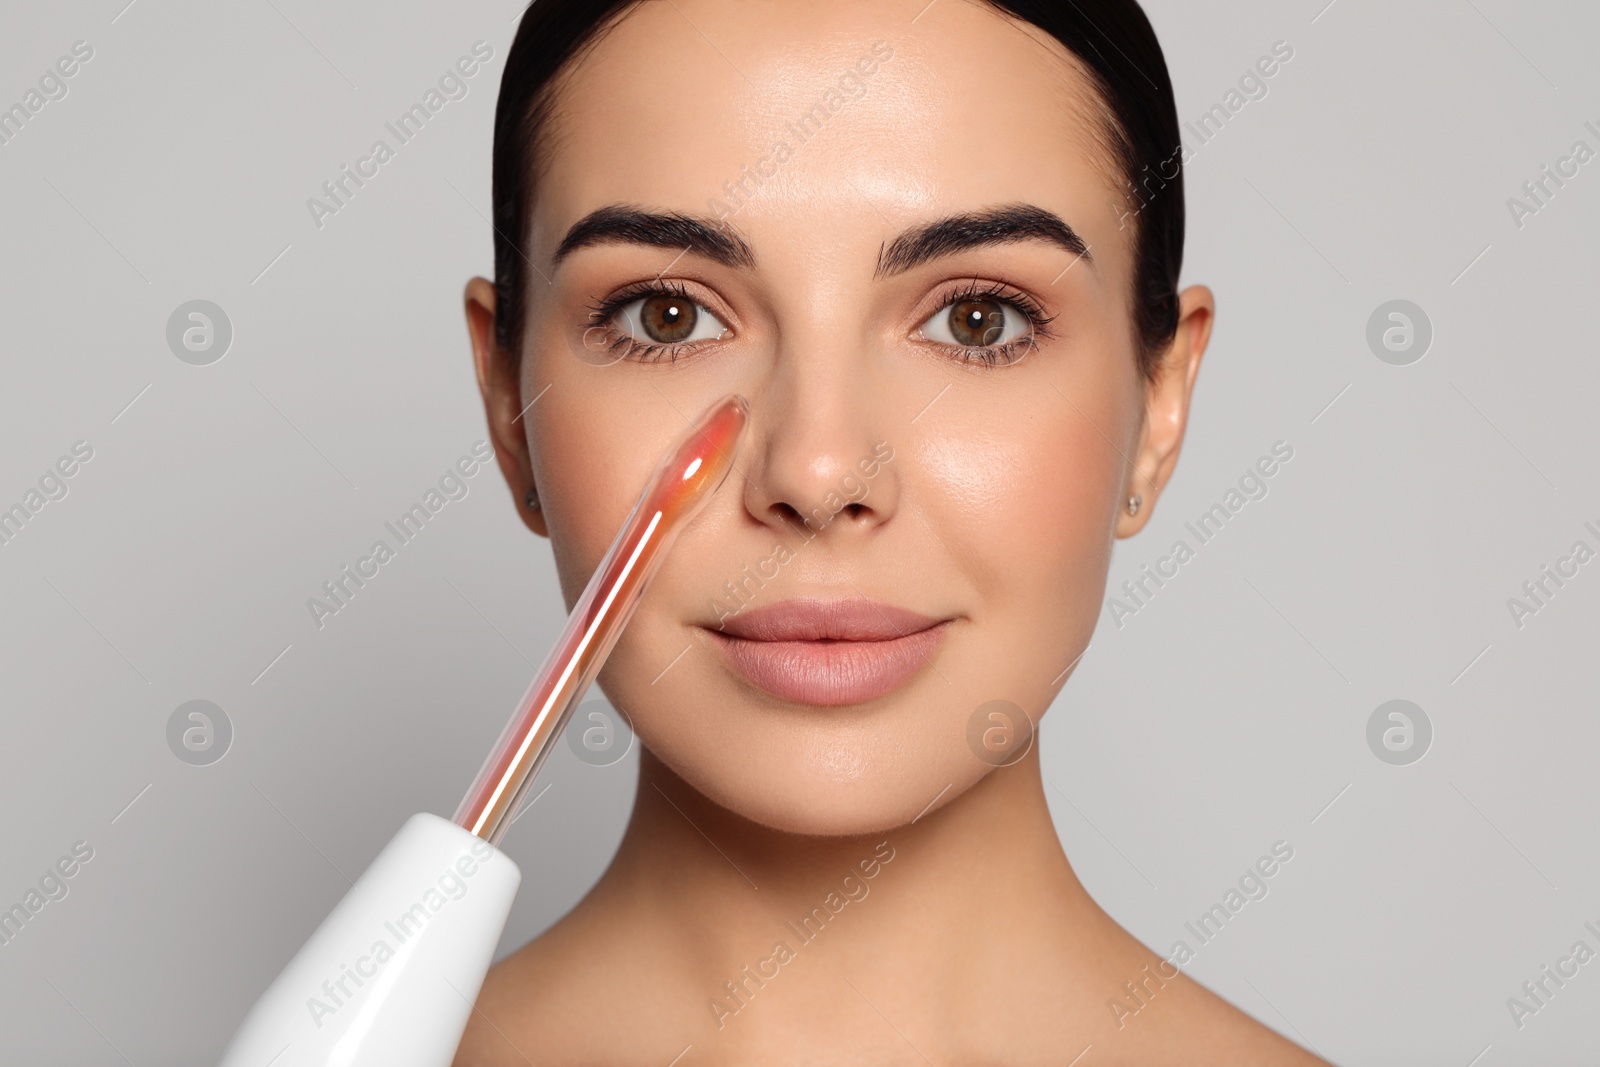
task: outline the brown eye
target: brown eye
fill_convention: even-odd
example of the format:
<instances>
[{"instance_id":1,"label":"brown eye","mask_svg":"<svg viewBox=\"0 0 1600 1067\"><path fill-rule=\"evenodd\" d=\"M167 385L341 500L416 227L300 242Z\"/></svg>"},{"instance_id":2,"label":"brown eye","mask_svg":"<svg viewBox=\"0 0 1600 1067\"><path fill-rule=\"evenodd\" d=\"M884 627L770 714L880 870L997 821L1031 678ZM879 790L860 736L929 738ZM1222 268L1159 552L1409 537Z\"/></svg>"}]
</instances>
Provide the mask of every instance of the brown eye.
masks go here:
<instances>
[{"instance_id":1,"label":"brown eye","mask_svg":"<svg viewBox=\"0 0 1600 1067\"><path fill-rule=\"evenodd\" d=\"M698 318L696 309L693 303L678 296L664 294L645 298L642 302L639 313L643 329L650 339L659 343L672 344L681 342L691 334Z\"/></svg>"},{"instance_id":2,"label":"brown eye","mask_svg":"<svg viewBox=\"0 0 1600 1067\"><path fill-rule=\"evenodd\" d=\"M957 297L923 323L918 332L920 338L951 346L968 349L1000 349L1026 337L1034 330L1034 318L1009 300L982 295L963 295Z\"/></svg>"},{"instance_id":3,"label":"brown eye","mask_svg":"<svg viewBox=\"0 0 1600 1067\"><path fill-rule=\"evenodd\" d=\"M958 344L975 347L986 346L994 343L1004 334L1005 316L1003 305L993 300L979 299L964 299L952 304L948 313L950 331Z\"/></svg>"},{"instance_id":4,"label":"brown eye","mask_svg":"<svg viewBox=\"0 0 1600 1067\"><path fill-rule=\"evenodd\" d=\"M643 296L620 307L613 316L613 323L618 330L641 345L669 345L720 338L727 330L715 316L692 300L678 293L658 292Z\"/></svg>"}]
</instances>

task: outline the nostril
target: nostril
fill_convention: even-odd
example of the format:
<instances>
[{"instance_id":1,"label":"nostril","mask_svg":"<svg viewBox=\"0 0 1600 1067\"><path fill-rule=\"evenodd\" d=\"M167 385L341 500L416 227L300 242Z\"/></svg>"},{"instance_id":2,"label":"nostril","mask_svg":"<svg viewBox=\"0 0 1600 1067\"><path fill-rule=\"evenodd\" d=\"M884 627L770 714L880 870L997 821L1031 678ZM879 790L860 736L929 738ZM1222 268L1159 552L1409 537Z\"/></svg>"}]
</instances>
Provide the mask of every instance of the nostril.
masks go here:
<instances>
[{"instance_id":1,"label":"nostril","mask_svg":"<svg viewBox=\"0 0 1600 1067\"><path fill-rule=\"evenodd\" d=\"M781 501L774 504L773 508L786 523L803 523L804 517L795 507L786 502Z\"/></svg>"}]
</instances>

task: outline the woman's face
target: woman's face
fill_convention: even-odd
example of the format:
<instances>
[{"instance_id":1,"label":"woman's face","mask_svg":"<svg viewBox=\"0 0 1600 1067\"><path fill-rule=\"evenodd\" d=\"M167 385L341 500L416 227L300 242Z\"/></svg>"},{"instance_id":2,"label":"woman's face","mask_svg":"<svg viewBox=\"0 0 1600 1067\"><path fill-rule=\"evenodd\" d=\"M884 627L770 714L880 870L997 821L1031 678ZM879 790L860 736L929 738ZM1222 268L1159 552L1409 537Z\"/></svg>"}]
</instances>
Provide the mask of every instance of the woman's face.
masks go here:
<instances>
[{"instance_id":1,"label":"woman's face","mask_svg":"<svg viewBox=\"0 0 1600 1067\"><path fill-rule=\"evenodd\" d=\"M711 800L764 825L809 834L864 833L904 823L965 790L994 767L968 741L995 723L979 707L1006 700L1037 720L1088 643L1098 615L1113 540L1142 524L1175 457L1200 342L1148 390L1137 368L1131 293L1131 215L1102 139L1098 103L1078 65L1056 41L977 2L810 0L802 4L680 0L636 7L569 73L545 139L526 252L533 266L518 372L500 371L476 325L481 374L501 462L518 500L534 486L543 507L524 518L551 540L568 606L575 602L661 455L710 404L732 392L749 398L751 416L735 471L681 536L599 678L654 754ZM865 622L923 632L873 645L763 642L760 610L786 602L866 599ZM601 208L694 216L705 223L608 228L555 259L571 228ZM467 302L493 306L488 284L475 282ZM1123 506L1133 491L1145 501L1136 519Z\"/></svg>"}]
</instances>

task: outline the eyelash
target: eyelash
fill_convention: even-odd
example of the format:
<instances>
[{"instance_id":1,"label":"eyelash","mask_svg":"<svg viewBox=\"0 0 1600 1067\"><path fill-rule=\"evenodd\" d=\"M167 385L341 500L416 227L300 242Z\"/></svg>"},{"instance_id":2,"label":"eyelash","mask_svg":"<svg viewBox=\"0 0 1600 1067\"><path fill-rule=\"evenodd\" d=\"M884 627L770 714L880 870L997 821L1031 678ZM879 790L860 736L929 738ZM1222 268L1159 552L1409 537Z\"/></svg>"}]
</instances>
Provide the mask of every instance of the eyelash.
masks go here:
<instances>
[{"instance_id":1,"label":"eyelash","mask_svg":"<svg viewBox=\"0 0 1600 1067\"><path fill-rule=\"evenodd\" d=\"M1027 333L1004 344L995 346L956 346L963 362L990 366L1014 364L1039 347L1039 338L1050 338L1055 336L1048 326L1056 317L1046 315L1036 301L1024 293L1002 283L992 282L981 285L976 278L959 287L947 290L938 302L938 311L944 311L957 302L967 300L988 300L1009 305L1021 313L1031 326Z\"/></svg>"},{"instance_id":2,"label":"eyelash","mask_svg":"<svg viewBox=\"0 0 1600 1067\"><path fill-rule=\"evenodd\" d=\"M673 296L702 307L679 282L666 281L631 284L602 301L589 305L592 326L603 326L609 334L616 332L610 321L621 308L643 297L660 296ZM702 342L665 345L642 341L625 334L619 334L608 344L608 351L614 354L621 348L625 357L629 351L643 354L636 357L639 362L676 361L680 350Z\"/></svg>"},{"instance_id":3,"label":"eyelash","mask_svg":"<svg viewBox=\"0 0 1600 1067\"><path fill-rule=\"evenodd\" d=\"M1027 319L1030 327L1025 335L998 346L953 346L940 342L928 342L954 349L963 362L991 366L1013 364L1039 347L1039 338L1050 338L1055 335L1048 327L1055 317L1046 315L1035 300L1010 286L996 282L981 284L974 279L944 292L938 305L940 312L963 300L989 300L1010 305ZM653 296L672 296L701 306L680 283L669 281L634 283L603 300L588 306L592 325L600 325L612 332L611 320L621 308L638 299ZM625 334L619 334L608 344L608 351L614 354L620 349L631 351L638 362L676 361L682 351L700 345L704 341L661 344L642 341Z\"/></svg>"}]
</instances>

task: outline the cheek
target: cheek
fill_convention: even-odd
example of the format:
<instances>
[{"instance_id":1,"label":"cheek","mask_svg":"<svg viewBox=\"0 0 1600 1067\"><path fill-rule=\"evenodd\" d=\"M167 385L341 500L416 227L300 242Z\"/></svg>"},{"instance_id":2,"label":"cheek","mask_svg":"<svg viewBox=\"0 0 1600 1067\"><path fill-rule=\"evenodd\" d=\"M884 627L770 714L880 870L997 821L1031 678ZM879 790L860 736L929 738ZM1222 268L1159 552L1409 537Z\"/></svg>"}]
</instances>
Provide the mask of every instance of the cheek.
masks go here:
<instances>
[{"instance_id":1,"label":"cheek","mask_svg":"<svg viewBox=\"0 0 1600 1067\"><path fill-rule=\"evenodd\" d=\"M640 447L637 419L633 425L606 425L606 414L595 405L583 410L551 403L548 395L538 404L537 419L529 433L534 476L567 606L570 610L626 518L650 472L648 450Z\"/></svg>"},{"instance_id":2,"label":"cheek","mask_svg":"<svg viewBox=\"0 0 1600 1067\"><path fill-rule=\"evenodd\" d=\"M1004 613L1041 598L1054 603L1053 614L1060 615L1063 594L1075 602L1096 602L1110 555L1112 503L1121 479L1121 458L1085 415L1078 413L1052 390L1044 391L1057 403L1011 414L1003 426L985 432L933 437L919 443L918 461L927 486L930 517L946 547L980 594L976 606L991 613L994 622L1005 626ZM1106 431L1116 438L1115 417L1108 417ZM1019 619L1015 621L1037 625L1043 618Z\"/></svg>"}]
</instances>

